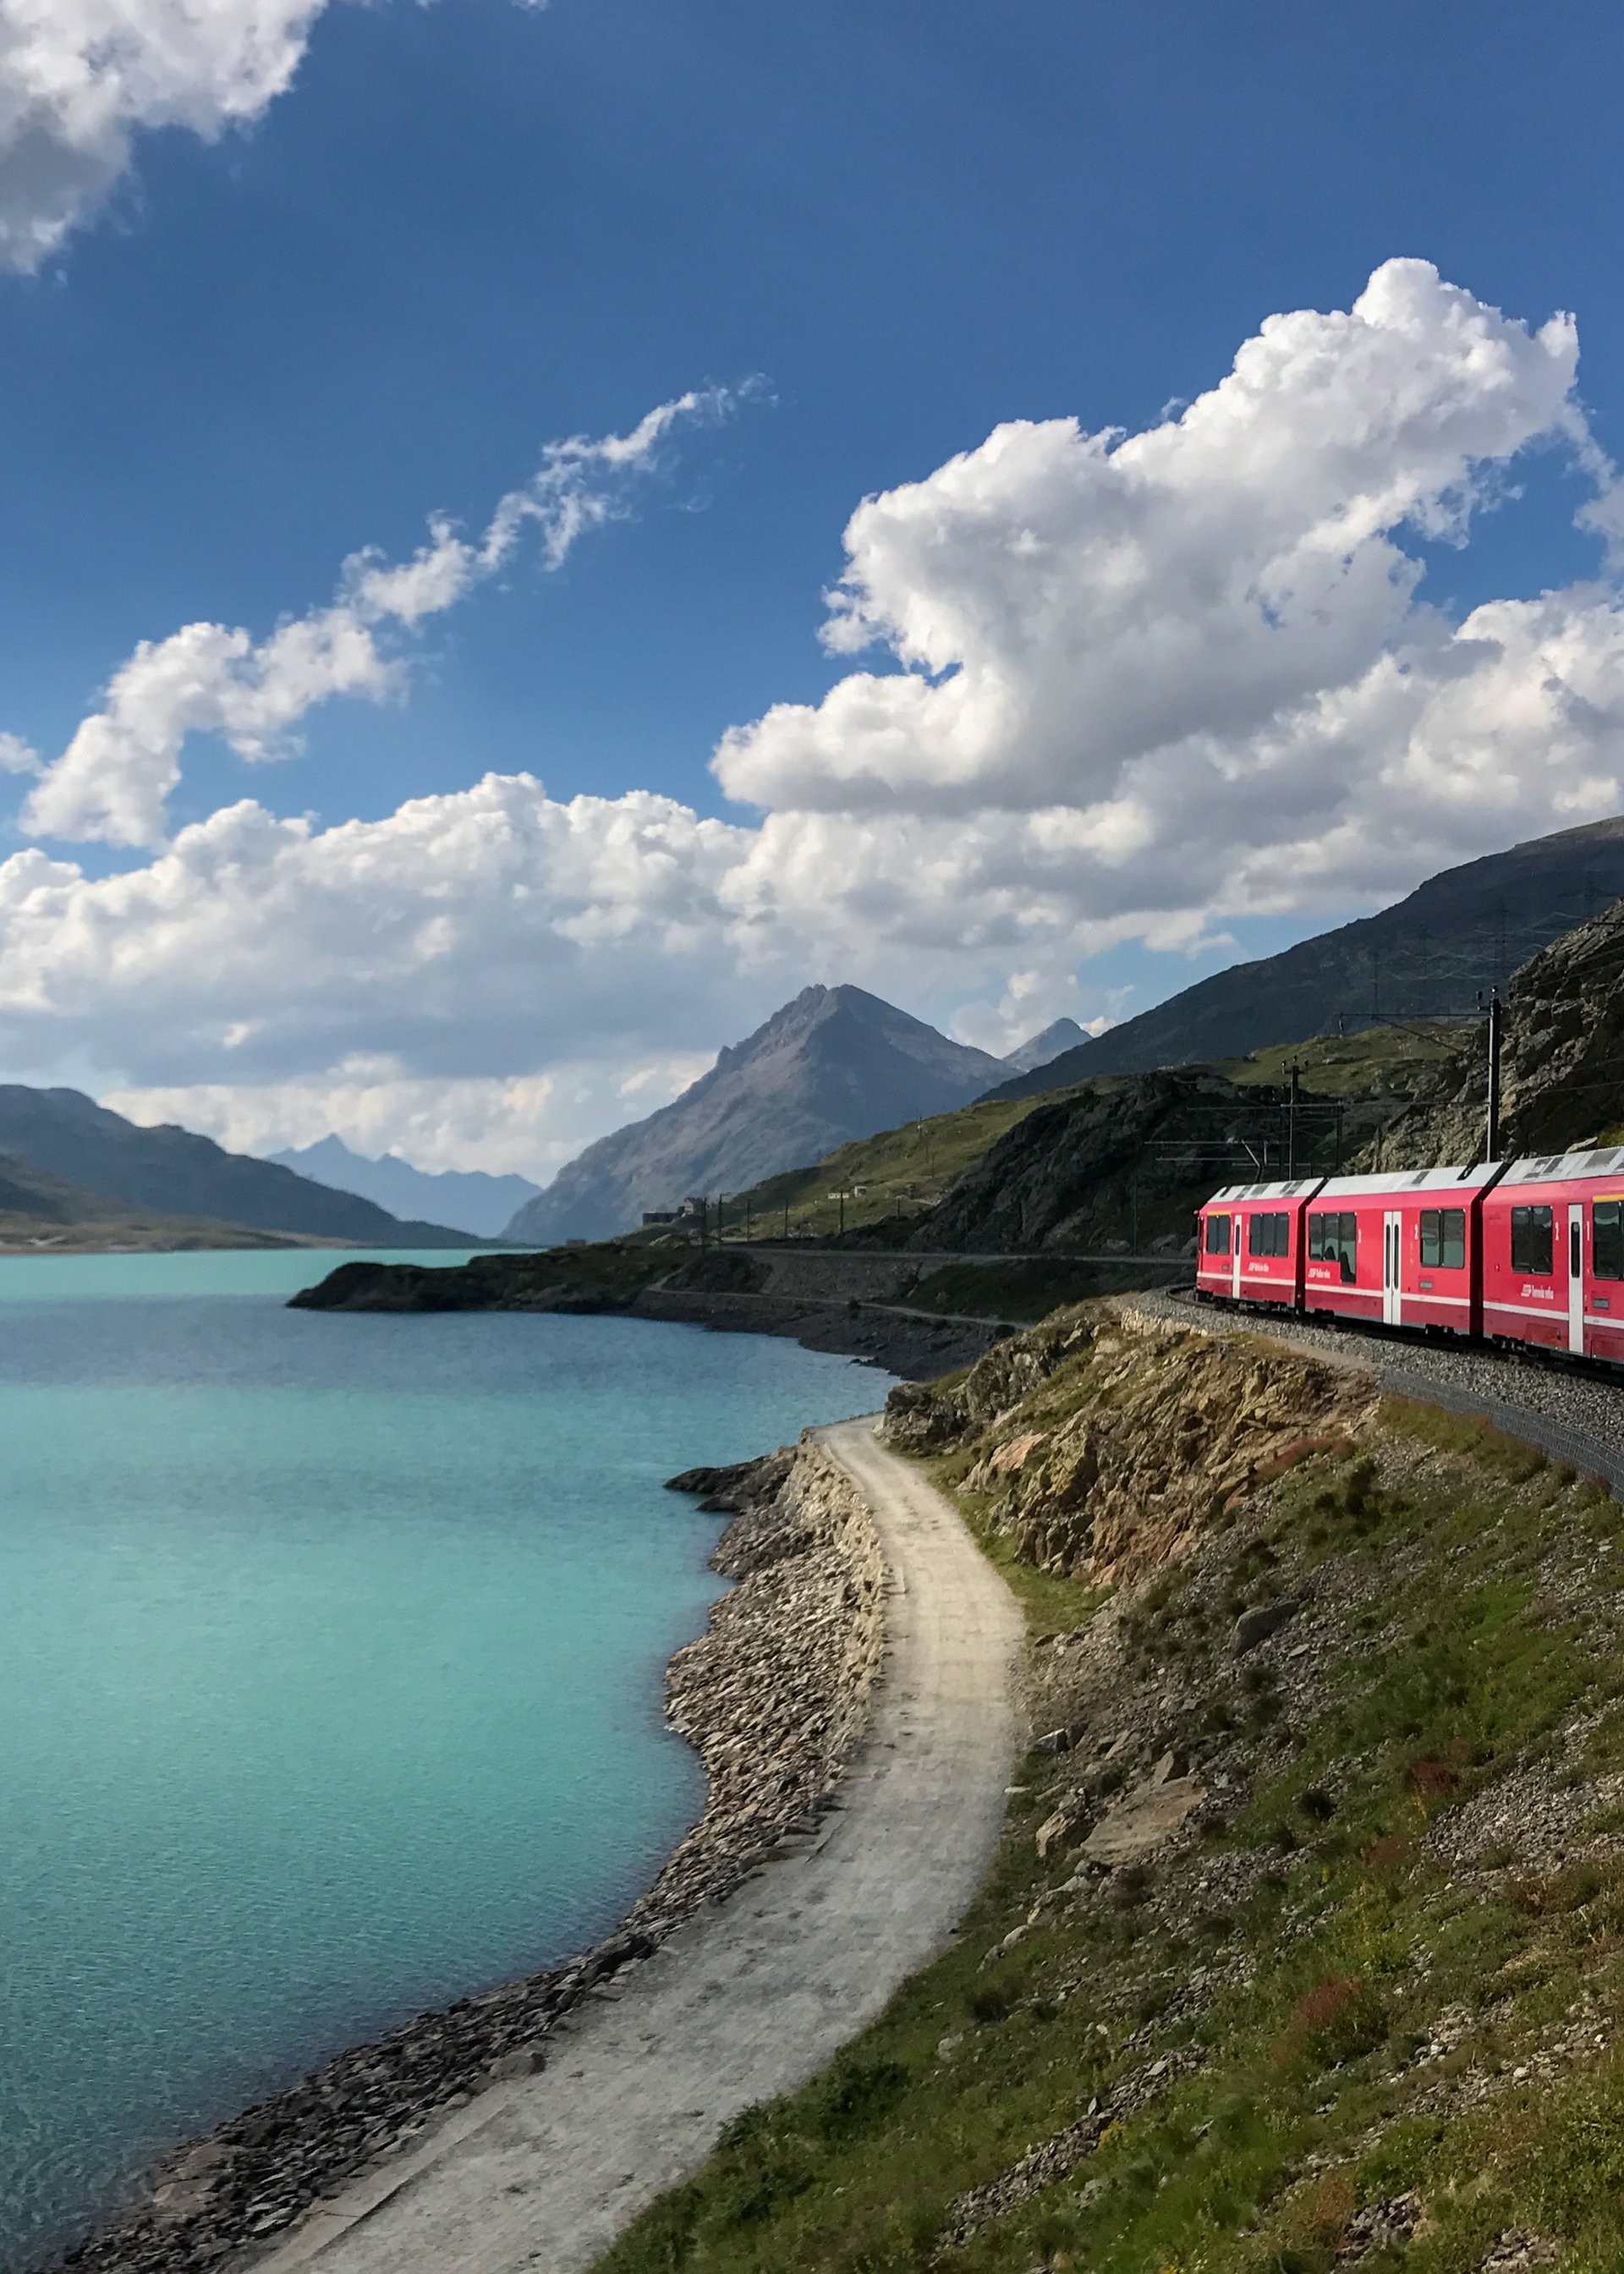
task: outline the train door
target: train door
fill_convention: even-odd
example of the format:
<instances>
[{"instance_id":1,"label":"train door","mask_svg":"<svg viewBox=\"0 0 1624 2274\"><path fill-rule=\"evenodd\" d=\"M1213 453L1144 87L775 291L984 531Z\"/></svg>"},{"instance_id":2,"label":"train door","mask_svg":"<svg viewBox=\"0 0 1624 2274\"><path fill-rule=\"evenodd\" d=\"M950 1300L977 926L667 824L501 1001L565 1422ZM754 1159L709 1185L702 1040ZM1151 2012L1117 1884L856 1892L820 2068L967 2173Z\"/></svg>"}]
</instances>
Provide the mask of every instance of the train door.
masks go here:
<instances>
[{"instance_id":1,"label":"train door","mask_svg":"<svg viewBox=\"0 0 1624 2274\"><path fill-rule=\"evenodd\" d=\"M1383 1323L1394 1326L1402 1323L1401 1269L1402 1266L1402 1216L1399 1211L1388 1210L1384 1216Z\"/></svg>"},{"instance_id":2,"label":"train door","mask_svg":"<svg viewBox=\"0 0 1624 2274\"><path fill-rule=\"evenodd\" d=\"M1232 1299L1239 1300L1241 1294L1242 1261L1245 1220L1242 1213L1237 1209L1232 1217L1233 1245L1231 1263L1232 1284L1231 1291Z\"/></svg>"},{"instance_id":3,"label":"train door","mask_svg":"<svg viewBox=\"0 0 1624 2274\"><path fill-rule=\"evenodd\" d=\"M1583 1354L1584 1350L1584 1305L1583 1203L1569 1202L1568 1213L1568 1348L1571 1353Z\"/></svg>"}]
</instances>

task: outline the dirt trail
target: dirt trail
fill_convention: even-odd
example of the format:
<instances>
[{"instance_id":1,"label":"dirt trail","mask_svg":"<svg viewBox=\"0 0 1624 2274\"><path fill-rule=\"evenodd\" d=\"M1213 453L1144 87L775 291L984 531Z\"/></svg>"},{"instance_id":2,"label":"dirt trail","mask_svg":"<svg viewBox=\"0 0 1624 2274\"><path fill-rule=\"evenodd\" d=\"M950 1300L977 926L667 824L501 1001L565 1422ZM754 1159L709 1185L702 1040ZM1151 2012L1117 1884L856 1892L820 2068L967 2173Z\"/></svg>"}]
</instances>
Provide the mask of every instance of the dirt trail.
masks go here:
<instances>
[{"instance_id":1,"label":"dirt trail","mask_svg":"<svg viewBox=\"0 0 1624 2274\"><path fill-rule=\"evenodd\" d=\"M643 2206L702 2162L724 2122L747 2105L788 2090L820 2067L944 1941L975 1893L996 1843L1016 1736L1011 1671L1023 1623L1012 1600L950 1506L917 1470L880 1446L870 1418L820 1432L873 1509L890 1575L887 1661L869 1732L817 1840L769 1867L726 1904L682 1928L615 1999L604 1999L555 2043L544 2073L493 2087L449 2119L431 2142L321 2203L256 2267L262 2274L574 2274L590 2266Z\"/></svg>"}]
</instances>

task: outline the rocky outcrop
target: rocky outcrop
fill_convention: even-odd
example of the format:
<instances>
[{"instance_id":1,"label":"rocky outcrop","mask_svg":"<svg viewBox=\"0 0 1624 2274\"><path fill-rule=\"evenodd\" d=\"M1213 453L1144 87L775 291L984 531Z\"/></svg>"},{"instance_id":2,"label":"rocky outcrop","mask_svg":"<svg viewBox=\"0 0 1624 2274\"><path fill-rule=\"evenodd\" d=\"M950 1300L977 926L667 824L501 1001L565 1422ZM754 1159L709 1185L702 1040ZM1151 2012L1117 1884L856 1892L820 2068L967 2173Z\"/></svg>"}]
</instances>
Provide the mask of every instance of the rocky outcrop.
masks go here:
<instances>
[{"instance_id":1,"label":"rocky outcrop","mask_svg":"<svg viewBox=\"0 0 1624 2274\"><path fill-rule=\"evenodd\" d=\"M886 1406L885 1435L899 1450L919 1453L945 1449L985 1428L1047 1381L1071 1359L1085 1359L1094 1344L1095 1315L1090 1306L1078 1306L1058 1312L1028 1330L1000 1340L964 1374L932 1382L902 1384L891 1393Z\"/></svg>"},{"instance_id":2,"label":"rocky outcrop","mask_svg":"<svg viewBox=\"0 0 1624 2274\"><path fill-rule=\"evenodd\" d=\"M1502 1157L1561 1152L1624 1127L1624 900L1560 938L1514 974L1508 990L1502 1044ZM1481 1029L1470 1051L1426 1084L1410 1110L1393 1123L1381 1139L1380 1166L1393 1170L1483 1158L1486 1124L1486 1029ZM1373 1153L1358 1165L1376 1166Z\"/></svg>"},{"instance_id":3,"label":"rocky outcrop","mask_svg":"<svg viewBox=\"0 0 1624 2274\"><path fill-rule=\"evenodd\" d=\"M1050 1572L1116 1585L1175 1556L1261 1481L1314 1450L1345 1442L1375 1403L1372 1378L1247 1336L1209 1333L1109 1306L1066 1313L995 1348L959 1382L938 1387L906 1386L893 1392L887 1409L887 1436L907 1448L974 1452L961 1488L983 1496L988 1522L1011 1537L1019 1559Z\"/></svg>"},{"instance_id":4,"label":"rocky outcrop","mask_svg":"<svg viewBox=\"0 0 1624 2274\"><path fill-rule=\"evenodd\" d=\"M1080 1253L1180 1253L1191 1239L1192 1212L1214 1189L1214 1152L1222 1146L1236 1161L1246 1161L1248 1144L1285 1145L1285 1091L1260 1082L1237 1082L1223 1073L1197 1068L1111 1076L1032 1109L981 1156L907 1237L911 1249L995 1254L1056 1250ZM1344 1141L1350 1145L1389 1119L1403 1101L1383 1090L1345 1097L1342 1111ZM1314 1133L1322 1154L1330 1132L1326 1101L1304 1089L1298 1103L1321 1111L1301 1120L1301 1162Z\"/></svg>"},{"instance_id":5,"label":"rocky outcrop","mask_svg":"<svg viewBox=\"0 0 1624 2274\"><path fill-rule=\"evenodd\" d=\"M807 1347L861 1358L898 1374L933 1376L979 1356L1003 1329L992 1321L936 1317L887 1299L899 1291L883 1283L869 1300L858 1291L873 1283L876 1261L889 1276L913 1282L917 1266L814 1251L726 1248L676 1251L611 1243L525 1254L486 1254L454 1269L364 1261L345 1263L291 1299L289 1308L404 1314L483 1310L620 1314L796 1338Z\"/></svg>"},{"instance_id":6,"label":"rocky outcrop","mask_svg":"<svg viewBox=\"0 0 1624 2274\"><path fill-rule=\"evenodd\" d=\"M737 1511L712 1560L736 1584L713 1608L707 1633L675 1654L667 1674L667 1718L700 1753L710 1780L705 1811L617 1934L565 1964L420 2016L374 2043L354 2049L164 2161L126 2210L60 2263L78 2274L195 2274L228 2265L290 2225L306 2206L368 2164L413 2143L433 2122L485 2086L539 2069L558 2020L646 1958L701 1903L722 1901L776 1852L813 1831L864 1728L883 1647L883 1567L870 1514L842 1472L811 1439L762 1461L678 1480Z\"/></svg>"}]
</instances>

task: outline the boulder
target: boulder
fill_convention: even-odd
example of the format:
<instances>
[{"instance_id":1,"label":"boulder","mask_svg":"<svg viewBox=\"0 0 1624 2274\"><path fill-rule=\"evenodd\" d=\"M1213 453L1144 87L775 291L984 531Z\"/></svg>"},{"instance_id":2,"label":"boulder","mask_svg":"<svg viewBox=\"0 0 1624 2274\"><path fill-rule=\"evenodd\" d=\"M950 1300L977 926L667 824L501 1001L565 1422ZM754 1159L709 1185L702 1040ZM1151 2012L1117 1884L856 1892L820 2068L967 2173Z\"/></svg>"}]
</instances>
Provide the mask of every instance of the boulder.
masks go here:
<instances>
[{"instance_id":1,"label":"boulder","mask_svg":"<svg viewBox=\"0 0 1624 2274\"><path fill-rule=\"evenodd\" d=\"M1160 1848L1188 1818L1207 1797L1206 1788L1192 1777L1180 1777L1159 1781L1150 1778L1135 1788L1094 1827L1082 1844L1081 1854L1087 1861L1115 1869L1139 1861Z\"/></svg>"}]
</instances>

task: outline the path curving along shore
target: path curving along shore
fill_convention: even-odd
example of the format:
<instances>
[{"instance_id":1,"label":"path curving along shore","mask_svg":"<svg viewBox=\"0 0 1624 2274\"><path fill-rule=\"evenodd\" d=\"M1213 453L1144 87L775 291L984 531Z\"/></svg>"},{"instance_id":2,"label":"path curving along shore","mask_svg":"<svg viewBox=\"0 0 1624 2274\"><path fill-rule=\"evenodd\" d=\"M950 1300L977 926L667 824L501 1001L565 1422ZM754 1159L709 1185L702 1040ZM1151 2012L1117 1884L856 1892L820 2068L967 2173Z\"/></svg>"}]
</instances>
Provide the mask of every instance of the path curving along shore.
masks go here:
<instances>
[{"instance_id":1,"label":"path curving along shore","mask_svg":"<svg viewBox=\"0 0 1624 2274\"><path fill-rule=\"evenodd\" d=\"M597 2002L555 2040L544 2072L493 2086L447 2120L421 2149L350 2183L252 2265L261 2274L571 2274L590 2267L643 2206L700 2165L723 2124L744 2106L794 2088L823 2064L945 1940L977 1889L996 1841L1017 1738L1012 1666L1023 1630L1018 1607L950 1505L919 1471L878 1444L872 1417L816 1433L869 1503L888 1569L887 1657L869 1729L818 1837L765 1869L724 1905L690 1921L614 1996Z\"/></svg>"}]
</instances>

